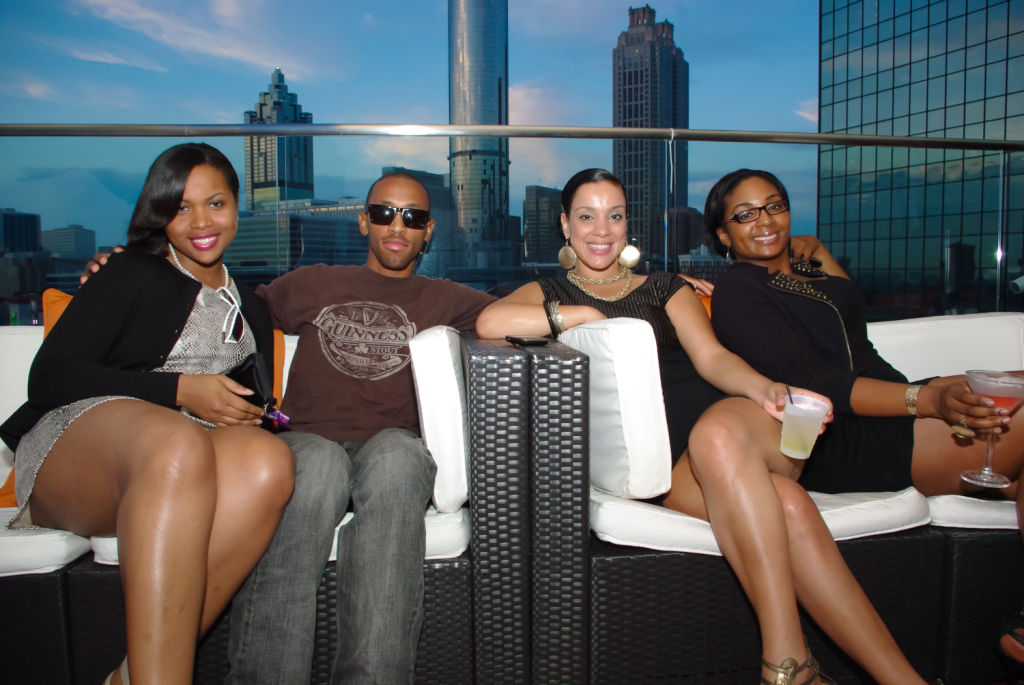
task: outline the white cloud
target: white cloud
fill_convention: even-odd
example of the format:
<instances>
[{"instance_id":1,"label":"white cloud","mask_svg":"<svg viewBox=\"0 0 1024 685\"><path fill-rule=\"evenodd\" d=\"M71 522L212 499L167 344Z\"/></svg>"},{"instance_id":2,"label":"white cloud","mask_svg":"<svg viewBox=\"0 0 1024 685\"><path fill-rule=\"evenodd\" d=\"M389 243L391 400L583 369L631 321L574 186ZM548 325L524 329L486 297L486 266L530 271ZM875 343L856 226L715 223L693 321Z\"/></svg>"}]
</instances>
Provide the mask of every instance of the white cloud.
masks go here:
<instances>
[{"instance_id":1,"label":"white cloud","mask_svg":"<svg viewBox=\"0 0 1024 685\"><path fill-rule=\"evenodd\" d=\"M295 59L264 41L226 31L215 32L196 27L191 21L142 6L138 0L73 0L97 16L130 30L139 32L154 40L186 53L197 53L237 61L269 71L279 66L287 67L289 77L298 81L309 73L309 69L303 65L297 64ZM218 0L211 11L222 13L216 16L234 19L239 16L232 13L235 5L234 0Z\"/></svg>"},{"instance_id":2,"label":"white cloud","mask_svg":"<svg viewBox=\"0 0 1024 685\"><path fill-rule=\"evenodd\" d=\"M543 125L547 126L576 125L602 125L593 123L594 112L584 105L584 101L590 103L589 99L572 97L564 89L539 81L529 81L509 85L509 123L513 125ZM579 87L576 83L572 87ZM608 113L610 117L610 107Z\"/></svg>"},{"instance_id":3,"label":"white cloud","mask_svg":"<svg viewBox=\"0 0 1024 685\"><path fill-rule=\"evenodd\" d=\"M50 84L39 81L32 81L21 84L25 93L34 98L44 100L53 100L57 99L57 94L55 90Z\"/></svg>"},{"instance_id":4,"label":"white cloud","mask_svg":"<svg viewBox=\"0 0 1024 685\"><path fill-rule=\"evenodd\" d=\"M165 68L141 55L135 53L127 57L122 57L103 50L92 51L72 49L70 55L80 60L112 64L132 66L152 71L166 72Z\"/></svg>"},{"instance_id":5,"label":"white cloud","mask_svg":"<svg viewBox=\"0 0 1024 685\"><path fill-rule=\"evenodd\" d=\"M372 13L366 13L363 18L365 24L373 26L381 24L379 20L375 19Z\"/></svg>"},{"instance_id":6,"label":"white cloud","mask_svg":"<svg viewBox=\"0 0 1024 685\"><path fill-rule=\"evenodd\" d=\"M794 111L795 113L806 120L817 123L819 119L819 110L818 99L816 99L800 102L800 109Z\"/></svg>"},{"instance_id":7,"label":"white cloud","mask_svg":"<svg viewBox=\"0 0 1024 685\"><path fill-rule=\"evenodd\" d=\"M399 166L436 173L448 173L449 169L447 158L449 151L449 139L445 137L374 137L359 142L364 159L376 166Z\"/></svg>"},{"instance_id":8,"label":"white cloud","mask_svg":"<svg viewBox=\"0 0 1024 685\"><path fill-rule=\"evenodd\" d=\"M242 16L242 6L239 0L213 0L210 12L212 16L220 22L224 24L235 25Z\"/></svg>"}]
</instances>

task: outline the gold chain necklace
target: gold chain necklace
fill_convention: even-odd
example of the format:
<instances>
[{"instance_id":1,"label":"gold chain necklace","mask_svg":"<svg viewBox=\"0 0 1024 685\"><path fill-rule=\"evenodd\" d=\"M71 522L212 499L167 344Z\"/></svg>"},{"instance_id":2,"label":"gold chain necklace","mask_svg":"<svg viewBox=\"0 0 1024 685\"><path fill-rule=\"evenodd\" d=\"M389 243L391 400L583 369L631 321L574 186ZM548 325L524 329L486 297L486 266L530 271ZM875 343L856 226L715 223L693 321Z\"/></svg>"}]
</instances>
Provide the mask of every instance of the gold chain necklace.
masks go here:
<instances>
[{"instance_id":1,"label":"gold chain necklace","mask_svg":"<svg viewBox=\"0 0 1024 685\"><path fill-rule=\"evenodd\" d=\"M614 282L621 279L627 275L627 269L620 267L620 272L616 275L610 278L604 279L591 279L580 276L577 269L572 270L575 275L575 279L579 282L590 284L605 284Z\"/></svg>"},{"instance_id":2,"label":"gold chain necklace","mask_svg":"<svg viewBox=\"0 0 1024 685\"><path fill-rule=\"evenodd\" d=\"M568 280L584 292L596 299L609 302L617 300L624 296L628 292L631 285L633 273L631 269L625 269L616 277L602 281L580 277L575 269L567 273ZM610 297L603 297L596 294L591 291L584 286L582 282L595 283L606 283L613 282L620 279L623 273L626 274L626 282L623 288L617 293Z\"/></svg>"}]
</instances>

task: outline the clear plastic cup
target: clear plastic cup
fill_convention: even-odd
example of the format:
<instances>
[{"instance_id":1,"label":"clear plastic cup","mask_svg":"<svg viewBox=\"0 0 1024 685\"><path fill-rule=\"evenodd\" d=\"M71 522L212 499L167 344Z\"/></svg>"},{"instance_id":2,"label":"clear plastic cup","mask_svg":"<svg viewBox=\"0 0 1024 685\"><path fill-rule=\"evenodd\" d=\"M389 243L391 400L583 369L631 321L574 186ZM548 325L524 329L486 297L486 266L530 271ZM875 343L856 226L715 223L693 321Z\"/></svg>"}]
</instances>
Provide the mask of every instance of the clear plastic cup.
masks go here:
<instances>
[{"instance_id":1,"label":"clear plastic cup","mask_svg":"<svg viewBox=\"0 0 1024 685\"><path fill-rule=\"evenodd\" d=\"M780 450L786 456L798 459L807 459L812 450L821 426L828 411L828 407L826 403L810 397L798 395L792 395L792 403L787 396L784 412Z\"/></svg>"}]
</instances>

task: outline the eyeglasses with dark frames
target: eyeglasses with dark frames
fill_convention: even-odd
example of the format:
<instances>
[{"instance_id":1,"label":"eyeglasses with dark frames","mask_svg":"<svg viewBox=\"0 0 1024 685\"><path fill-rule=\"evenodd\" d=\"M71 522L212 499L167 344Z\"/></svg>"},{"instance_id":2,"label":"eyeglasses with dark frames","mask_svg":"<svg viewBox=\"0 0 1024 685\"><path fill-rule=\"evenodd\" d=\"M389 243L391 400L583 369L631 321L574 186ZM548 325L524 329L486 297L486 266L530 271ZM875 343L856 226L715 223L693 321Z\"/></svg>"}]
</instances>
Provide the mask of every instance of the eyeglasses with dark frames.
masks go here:
<instances>
[{"instance_id":1,"label":"eyeglasses with dark frames","mask_svg":"<svg viewBox=\"0 0 1024 685\"><path fill-rule=\"evenodd\" d=\"M788 202L780 200L773 202L761 207L754 207L746 208L726 219L725 222L748 223L755 221L760 218L762 210L766 210L769 215L778 215L788 210Z\"/></svg>"},{"instance_id":2,"label":"eyeglasses with dark frames","mask_svg":"<svg viewBox=\"0 0 1024 685\"><path fill-rule=\"evenodd\" d=\"M406 228L417 229L425 229L430 221L430 214L429 210L406 208L401 208L380 204L369 204L366 208L367 217L372 224L379 225L391 225L397 213L401 213L403 223Z\"/></svg>"}]
</instances>

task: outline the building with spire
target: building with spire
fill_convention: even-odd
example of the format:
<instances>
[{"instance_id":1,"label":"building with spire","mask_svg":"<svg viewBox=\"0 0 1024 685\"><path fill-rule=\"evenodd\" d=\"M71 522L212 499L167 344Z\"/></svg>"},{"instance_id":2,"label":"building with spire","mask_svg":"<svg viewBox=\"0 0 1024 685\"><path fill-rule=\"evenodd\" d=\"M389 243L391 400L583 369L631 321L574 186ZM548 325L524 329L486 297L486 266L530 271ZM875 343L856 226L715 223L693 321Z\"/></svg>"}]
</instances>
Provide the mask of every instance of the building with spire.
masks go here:
<instances>
[{"instance_id":1,"label":"building with spire","mask_svg":"<svg viewBox=\"0 0 1024 685\"><path fill-rule=\"evenodd\" d=\"M251 212L261 210L263 203L312 199L314 195L313 140L311 136L296 137L250 136L245 138L245 177L246 209ZM312 124L312 113L303 112L295 93L289 93L283 72L278 68L272 73L268 91L261 93L253 111L244 112L244 124Z\"/></svg>"},{"instance_id":2,"label":"building with spire","mask_svg":"<svg viewBox=\"0 0 1024 685\"><path fill-rule=\"evenodd\" d=\"M508 0L449 0L450 124L508 125ZM509 232L509 159L508 138L451 137L450 142L450 173L454 207L454 244L463 244L462 264L479 269L512 264L512 240L519 240Z\"/></svg>"},{"instance_id":3,"label":"building with spire","mask_svg":"<svg viewBox=\"0 0 1024 685\"><path fill-rule=\"evenodd\" d=\"M654 8L629 8L629 27L619 35L617 45L613 50L613 123L614 127L685 129L689 127L688 104L689 72L683 51L674 44L674 25L667 21L656 22ZM671 254L677 241L667 234L674 229L667 220L672 210L687 207L688 166L686 141L678 141L668 144L659 140L614 140L613 145L613 172L625 185L629 216L629 234L641 251L644 261L674 264L677 254ZM678 254L687 254L688 250L677 250Z\"/></svg>"}]
</instances>

